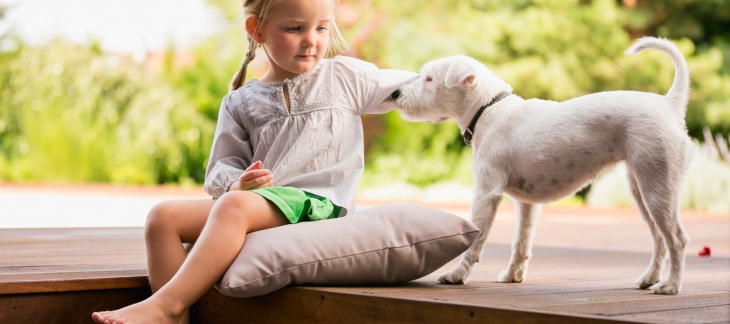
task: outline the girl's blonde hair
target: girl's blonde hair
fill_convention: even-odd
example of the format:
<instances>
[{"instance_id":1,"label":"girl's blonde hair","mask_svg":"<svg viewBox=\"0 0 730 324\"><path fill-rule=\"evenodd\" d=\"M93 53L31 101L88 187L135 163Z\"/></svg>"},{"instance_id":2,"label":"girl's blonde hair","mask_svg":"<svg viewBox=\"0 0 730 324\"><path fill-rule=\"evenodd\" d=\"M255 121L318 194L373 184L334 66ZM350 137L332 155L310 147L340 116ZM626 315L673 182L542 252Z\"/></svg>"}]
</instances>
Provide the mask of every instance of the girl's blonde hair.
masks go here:
<instances>
[{"instance_id":1,"label":"girl's blonde hair","mask_svg":"<svg viewBox=\"0 0 730 324\"><path fill-rule=\"evenodd\" d=\"M265 23L272 9L277 5L288 0L244 0L243 4L244 14L244 21L250 17L255 17L258 21L259 28ZM239 88L245 83L247 68L251 61L255 58L256 50L260 45L255 42L250 35L247 34L248 50L245 56L241 67L233 77L229 87L229 91L233 91ZM343 53L348 50L348 46L336 22L337 21L333 21L329 29L330 35L330 42L327 50L326 57L332 57ZM334 12L337 5L337 0L328 0L330 3Z\"/></svg>"}]
</instances>

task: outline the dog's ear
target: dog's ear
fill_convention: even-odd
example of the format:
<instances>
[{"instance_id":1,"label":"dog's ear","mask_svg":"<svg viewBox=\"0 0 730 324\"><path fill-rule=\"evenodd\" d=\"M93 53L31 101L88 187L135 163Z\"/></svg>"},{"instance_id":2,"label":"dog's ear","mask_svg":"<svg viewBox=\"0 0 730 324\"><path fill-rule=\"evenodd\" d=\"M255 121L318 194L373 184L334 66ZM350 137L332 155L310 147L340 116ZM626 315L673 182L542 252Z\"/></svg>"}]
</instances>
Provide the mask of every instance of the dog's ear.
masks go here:
<instances>
[{"instance_id":1,"label":"dog's ear","mask_svg":"<svg viewBox=\"0 0 730 324\"><path fill-rule=\"evenodd\" d=\"M448 68L445 75L445 83L446 87L451 88L463 84L471 84L474 80L476 75L471 66L461 61L458 60L451 63Z\"/></svg>"}]
</instances>

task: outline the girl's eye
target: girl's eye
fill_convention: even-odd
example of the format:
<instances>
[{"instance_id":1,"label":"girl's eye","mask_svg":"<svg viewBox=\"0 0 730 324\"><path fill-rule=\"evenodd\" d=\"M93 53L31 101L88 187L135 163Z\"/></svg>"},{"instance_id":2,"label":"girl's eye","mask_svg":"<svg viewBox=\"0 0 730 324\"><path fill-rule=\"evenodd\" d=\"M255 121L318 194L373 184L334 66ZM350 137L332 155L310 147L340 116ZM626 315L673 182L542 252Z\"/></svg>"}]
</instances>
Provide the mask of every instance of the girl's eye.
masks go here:
<instances>
[{"instance_id":1,"label":"girl's eye","mask_svg":"<svg viewBox=\"0 0 730 324\"><path fill-rule=\"evenodd\" d=\"M319 27L318 26L317 31L322 32L326 31L327 29L327 27Z\"/></svg>"},{"instance_id":2,"label":"girl's eye","mask_svg":"<svg viewBox=\"0 0 730 324\"><path fill-rule=\"evenodd\" d=\"M427 76L426 79L427 82L430 82L434 79L430 76Z\"/></svg>"},{"instance_id":3,"label":"girl's eye","mask_svg":"<svg viewBox=\"0 0 730 324\"><path fill-rule=\"evenodd\" d=\"M287 28L287 32L292 32L290 33L299 32L301 29L301 27L297 27L299 26L295 27L291 27Z\"/></svg>"}]
</instances>

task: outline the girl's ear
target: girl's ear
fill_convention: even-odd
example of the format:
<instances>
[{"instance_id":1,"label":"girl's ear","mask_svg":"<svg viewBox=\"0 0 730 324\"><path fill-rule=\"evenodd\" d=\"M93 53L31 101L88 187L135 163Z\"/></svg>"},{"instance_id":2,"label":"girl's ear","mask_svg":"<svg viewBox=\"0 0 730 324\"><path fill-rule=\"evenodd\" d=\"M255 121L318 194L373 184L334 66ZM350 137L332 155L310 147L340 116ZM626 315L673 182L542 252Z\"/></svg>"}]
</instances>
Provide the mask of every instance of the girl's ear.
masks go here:
<instances>
[{"instance_id":1,"label":"girl's ear","mask_svg":"<svg viewBox=\"0 0 730 324\"><path fill-rule=\"evenodd\" d=\"M245 21L246 30L249 36L252 39L257 43L262 43L262 38L261 34L259 30L259 21L256 17L250 16Z\"/></svg>"},{"instance_id":2,"label":"girl's ear","mask_svg":"<svg viewBox=\"0 0 730 324\"><path fill-rule=\"evenodd\" d=\"M472 70L469 64L466 64L460 60L456 60L450 64L446 72L445 77L445 83L446 87L451 88L460 85L472 84L475 78L475 74Z\"/></svg>"}]
</instances>

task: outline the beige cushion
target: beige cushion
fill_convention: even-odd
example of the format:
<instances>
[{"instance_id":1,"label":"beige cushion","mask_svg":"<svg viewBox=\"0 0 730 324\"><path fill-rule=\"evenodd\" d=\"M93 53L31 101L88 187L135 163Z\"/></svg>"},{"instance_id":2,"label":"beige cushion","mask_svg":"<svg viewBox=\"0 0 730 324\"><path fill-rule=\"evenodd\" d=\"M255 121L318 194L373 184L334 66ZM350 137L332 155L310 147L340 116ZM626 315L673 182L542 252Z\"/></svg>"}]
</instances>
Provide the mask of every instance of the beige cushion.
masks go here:
<instances>
[{"instance_id":1,"label":"beige cushion","mask_svg":"<svg viewBox=\"0 0 730 324\"><path fill-rule=\"evenodd\" d=\"M266 294L289 285L342 285L389 284L409 281L428 275L465 251L476 237L478 230L469 222L455 215L426 206L410 204L396 204L370 208L347 217L288 225L248 234L243 248L216 288L224 295L236 297L250 297Z\"/></svg>"}]
</instances>

